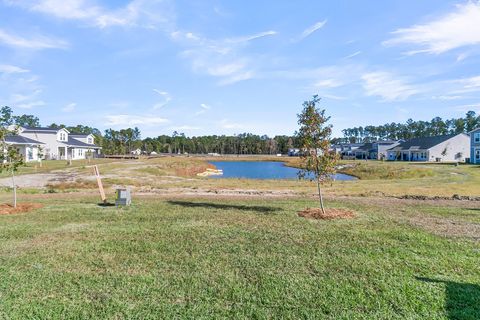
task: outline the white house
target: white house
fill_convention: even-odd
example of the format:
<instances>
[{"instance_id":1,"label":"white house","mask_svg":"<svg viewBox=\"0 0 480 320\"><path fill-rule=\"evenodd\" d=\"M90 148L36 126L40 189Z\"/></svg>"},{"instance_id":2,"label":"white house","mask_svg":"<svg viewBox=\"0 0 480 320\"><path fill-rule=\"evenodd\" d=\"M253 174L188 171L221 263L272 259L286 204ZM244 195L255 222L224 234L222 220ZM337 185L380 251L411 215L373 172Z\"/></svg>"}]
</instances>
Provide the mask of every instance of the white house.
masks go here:
<instances>
[{"instance_id":1,"label":"white house","mask_svg":"<svg viewBox=\"0 0 480 320\"><path fill-rule=\"evenodd\" d=\"M56 129L52 128L34 127L20 127L18 130L18 135L22 137L28 138L42 143L42 159L70 160L85 159L89 155L96 158L100 153L101 147L94 145L94 135L87 135L71 134L67 129L63 128Z\"/></svg>"},{"instance_id":2,"label":"white house","mask_svg":"<svg viewBox=\"0 0 480 320\"><path fill-rule=\"evenodd\" d=\"M5 143L11 146L16 149L18 153L22 155L24 163L25 162L39 161L40 159L39 154L40 156L40 150L44 143L29 138L17 135L7 135L5 138Z\"/></svg>"},{"instance_id":3,"label":"white house","mask_svg":"<svg viewBox=\"0 0 480 320\"><path fill-rule=\"evenodd\" d=\"M470 137L465 133L457 134L416 138L400 143L399 145L387 150L387 160L437 162L445 161L448 162L465 162L465 159L469 157L470 153Z\"/></svg>"}]
</instances>

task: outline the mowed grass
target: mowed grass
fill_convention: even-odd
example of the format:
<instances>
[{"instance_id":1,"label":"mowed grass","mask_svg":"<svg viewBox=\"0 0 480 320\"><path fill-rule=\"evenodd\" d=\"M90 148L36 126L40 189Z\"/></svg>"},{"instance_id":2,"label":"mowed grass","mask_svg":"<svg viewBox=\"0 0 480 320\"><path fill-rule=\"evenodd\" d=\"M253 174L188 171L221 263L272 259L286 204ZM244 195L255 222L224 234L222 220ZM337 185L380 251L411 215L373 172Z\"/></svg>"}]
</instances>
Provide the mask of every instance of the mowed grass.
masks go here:
<instances>
[{"instance_id":1,"label":"mowed grass","mask_svg":"<svg viewBox=\"0 0 480 320\"><path fill-rule=\"evenodd\" d=\"M296 211L317 204L311 200L288 200L260 199L240 200L135 198L130 208L98 207L94 198L53 195L48 198L32 197L44 203L44 208L27 214L0 216L0 318L22 319L29 318L108 318L112 319L185 318L238 318L251 319L275 318L396 319L476 319L480 317L480 244L467 238L454 238L434 234L408 223L409 218L416 215L441 217L453 220L460 213L463 221L478 222L479 211L462 208L414 204L402 206L402 210L394 210L388 206L350 200L329 202L329 206L355 209L359 215L356 219L328 221L312 221L297 217Z\"/></svg>"}]
</instances>

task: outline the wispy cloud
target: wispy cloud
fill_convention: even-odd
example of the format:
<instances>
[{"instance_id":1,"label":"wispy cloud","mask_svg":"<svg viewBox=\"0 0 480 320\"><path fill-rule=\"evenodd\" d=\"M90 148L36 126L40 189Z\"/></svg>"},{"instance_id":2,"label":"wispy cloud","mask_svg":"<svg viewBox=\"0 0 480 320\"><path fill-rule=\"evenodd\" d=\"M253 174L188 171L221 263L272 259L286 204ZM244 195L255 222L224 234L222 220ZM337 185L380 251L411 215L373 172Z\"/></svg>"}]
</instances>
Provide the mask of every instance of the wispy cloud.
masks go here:
<instances>
[{"instance_id":1,"label":"wispy cloud","mask_svg":"<svg viewBox=\"0 0 480 320\"><path fill-rule=\"evenodd\" d=\"M45 36L41 35L38 35L27 39L17 35L8 32L4 30L0 29L0 43L12 47L28 49L36 50L45 49L66 49L69 45L66 41Z\"/></svg>"},{"instance_id":2,"label":"wispy cloud","mask_svg":"<svg viewBox=\"0 0 480 320\"><path fill-rule=\"evenodd\" d=\"M195 34L191 32L176 31L171 34L171 39L188 48L181 53L182 57L190 60L193 71L197 73L203 73L220 79L218 85L226 85L254 78L256 74L255 70L258 63L249 53L245 53L245 49L254 40L269 36L273 36L277 34L275 31L267 31L245 36L215 40L206 38Z\"/></svg>"},{"instance_id":3,"label":"wispy cloud","mask_svg":"<svg viewBox=\"0 0 480 320\"><path fill-rule=\"evenodd\" d=\"M115 127L122 126L135 126L139 125L152 126L164 124L168 122L168 120L164 118L156 116L144 116L136 115L123 114L119 115L108 115L105 117L106 125Z\"/></svg>"},{"instance_id":4,"label":"wispy cloud","mask_svg":"<svg viewBox=\"0 0 480 320\"><path fill-rule=\"evenodd\" d=\"M389 46L404 44L411 45L419 47L419 49L409 50L407 54L427 53L430 54L440 54L458 48L466 46L480 44L480 2L474 1L470 1L464 4L457 5L455 11L433 20L427 23L415 25L411 27L399 29L393 32L394 37L383 44Z\"/></svg>"},{"instance_id":5,"label":"wispy cloud","mask_svg":"<svg viewBox=\"0 0 480 320\"><path fill-rule=\"evenodd\" d=\"M37 12L61 19L68 20L76 20L84 22L89 25L101 28L116 26L136 26L150 28L154 28L159 24L167 23L173 15L167 1L155 0L133 0L121 8L113 10L109 10L88 0L27 0L23 1L5 0L4 3L21 7L31 11Z\"/></svg>"},{"instance_id":6,"label":"wispy cloud","mask_svg":"<svg viewBox=\"0 0 480 320\"><path fill-rule=\"evenodd\" d=\"M172 99L172 98L168 92L157 89L153 89L153 91L162 97L163 97L164 100L157 103L153 106L153 110L161 108L167 105Z\"/></svg>"},{"instance_id":7,"label":"wispy cloud","mask_svg":"<svg viewBox=\"0 0 480 320\"><path fill-rule=\"evenodd\" d=\"M272 31L261 32L256 34L250 35L245 36L236 38L226 39L225 42L238 43L246 42L261 38L269 36L272 36L278 34L276 33L278 32L270 30Z\"/></svg>"},{"instance_id":8,"label":"wispy cloud","mask_svg":"<svg viewBox=\"0 0 480 320\"><path fill-rule=\"evenodd\" d=\"M361 78L364 82L363 86L367 96L380 96L384 102L400 101L405 100L411 96L420 92L412 85L408 84L404 79L398 78L391 73L379 71L381 72L374 72L363 74Z\"/></svg>"},{"instance_id":9,"label":"wispy cloud","mask_svg":"<svg viewBox=\"0 0 480 320\"><path fill-rule=\"evenodd\" d=\"M26 109L30 109L35 107L47 105L46 104L44 101L40 100L36 101L34 101L17 104L16 107L19 108Z\"/></svg>"},{"instance_id":10,"label":"wispy cloud","mask_svg":"<svg viewBox=\"0 0 480 320\"><path fill-rule=\"evenodd\" d=\"M472 77L459 79L457 79L450 82L454 85L460 86L458 87L452 93L456 94L461 93L476 92L480 92L480 76L476 76Z\"/></svg>"},{"instance_id":11,"label":"wispy cloud","mask_svg":"<svg viewBox=\"0 0 480 320\"><path fill-rule=\"evenodd\" d=\"M10 74L19 73L26 73L30 72L29 70L21 68L16 66L10 65L0 65L0 73Z\"/></svg>"},{"instance_id":12,"label":"wispy cloud","mask_svg":"<svg viewBox=\"0 0 480 320\"><path fill-rule=\"evenodd\" d=\"M359 55L363 52L361 51L357 51L343 58L345 59L349 59Z\"/></svg>"},{"instance_id":13,"label":"wispy cloud","mask_svg":"<svg viewBox=\"0 0 480 320\"><path fill-rule=\"evenodd\" d=\"M320 21L309 27L303 31L299 39L300 40L304 39L312 34L318 30L324 27L327 22L327 20L322 20L324 21Z\"/></svg>"},{"instance_id":14,"label":"wispy cloud","mask_svg":"<svg viewBox=\"0 0 480 320\"><path fill-rule=\"evenodd\" d=\"M70 103L68 104L62 108L62 112L73 112L75 109L77 105L76 103Z\"/></svg>"},{"instance_id":15,"label":"wispy cloud","mask_svg":"<svg viewBox=\"0 0 480 320\"><path fill-rule=\"evenodd\" d=\"M202 103L203 104L200 104L201 109L195 113L195 115L199 115L203 114L212 108L210 107L212 106L210 106L206 104Z\"/></svg>"}]
</instances>

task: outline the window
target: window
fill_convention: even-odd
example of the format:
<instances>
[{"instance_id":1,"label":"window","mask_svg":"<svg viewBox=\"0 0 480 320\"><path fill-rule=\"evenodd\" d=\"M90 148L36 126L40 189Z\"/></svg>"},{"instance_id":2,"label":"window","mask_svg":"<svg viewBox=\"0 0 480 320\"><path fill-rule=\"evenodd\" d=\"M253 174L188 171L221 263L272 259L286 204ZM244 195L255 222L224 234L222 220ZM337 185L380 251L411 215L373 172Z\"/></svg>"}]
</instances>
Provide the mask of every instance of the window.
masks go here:
<instances>
[{"instance_id":1,"label":"window","mask_svg":"<svg viewBox=\"0 0 480 320\"><path fill-rule=\"evenodd\" d=\"M480 160L480 149L476 149L475 152L475 160Z\"/></svg>"},{"instance_id":2,"label":"window","mask_svg":"<svg viewBox=\"0 0 480 320\"><path fill-rule=\"evenodd\" d=\"M62 141L66 141L67 139L66 133L64 132L60 132L59 140Z\"/></svg>"},{"instance_id":3,"label":"window","mask_svg":"<svg viewBox=\"0 0 480 320\"><path fill-rule=\"evenodd\" d=\"M478 133L474 133L474 142L476 143L480 143L480 132L476 132Z\"/></svg>"},{"instance_id":4,"label":"window","mask_svg":"<svg viewBox=\"0 0 480 320\"><path fill-rule=\"evenodd\" d=\"M28 148L27 151L28 156L28 160L33 160L33 152L32 148Z\"/></svg>"},{"instance_id":5,"label":"window","mask_svg":"<svg viewBox=\"0 0 480 320\"><path fill-rule=\"evenodd\" d=\"M83 156L83 149L78 149L78 154L79 156Z\"/></svg>"},{"instance_id":6,"label":"window","mask_svg":"<svg viewBox=\"0 0 480 320\"><path fill-rule=\"evenodd\" d=\"M93 144L93 140L90 136L87 140L88 142L88 144Z\"/></svg>"}]
</instances>

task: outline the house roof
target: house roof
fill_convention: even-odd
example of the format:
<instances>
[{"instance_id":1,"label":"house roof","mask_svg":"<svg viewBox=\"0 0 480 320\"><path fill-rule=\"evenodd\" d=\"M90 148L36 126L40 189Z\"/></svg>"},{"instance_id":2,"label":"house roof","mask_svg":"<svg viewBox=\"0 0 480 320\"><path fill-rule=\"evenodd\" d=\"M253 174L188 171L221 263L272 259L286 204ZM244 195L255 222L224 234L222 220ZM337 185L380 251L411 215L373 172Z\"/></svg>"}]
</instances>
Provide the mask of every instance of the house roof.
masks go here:
<instances>
[{"instance_id":1,"label":"house roof","mask_svg":"<svg viewBox=\"0 0 480 320\"><path fill-rule=\"evenodd\" d=\"M93 144L88 144L74 138L70 137L70 135L69 136L68 141L66 144L69 146L80 147L91 148L89 149L101 148Z\"/></svg>"},{"instance_id":2,"label":"house roof","mask_svg":"<svg viewBox=\"0 0 480 320\"><path fill-rule=\"evenodd\" d=\"M8 135L5 137L5 141L6 143L15 144L37 145L44 144L44 143L25 137L17 135Z\"/></svg>"},{"instance_id":3,"label":"house roof","mask_svg":"<svg viewBox=\"0 0 480 320\"><path fill-rule=\"evenodd\" d=\"M65 131L69 132L67 129L63 128L58 128L40 127L30 127L26 126L21 128L25 129L22 131L25 132L55 132L55 133L62 129L67 130Z\"/></svg>"},{"instance_id":4,"label":"house roof","mask_svg":"<svg viewBox=\"0 0 480 320\"><path fill-rule=\"evenodd\" d=\"M93 134L74 134L70 133L69 136L74 137L81 138L85 138Z\"/></svg>"},{"instance_id":5,"label":"house roof","mask_svg":"<svg viewBox=\"0 0 480 320\"><path fill-rule=\"evenodd\" d=\"M399 144L399 145L387 150L390 151L415 150L424 150L429 149L454 137L459 134L451 134L449 135L445 135L426 137L421 137L408 140Z\"/></svg>"}]
</instances>

